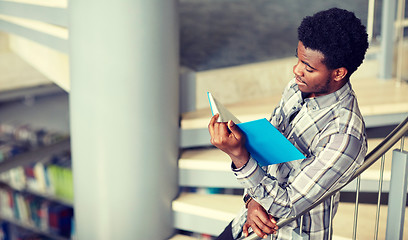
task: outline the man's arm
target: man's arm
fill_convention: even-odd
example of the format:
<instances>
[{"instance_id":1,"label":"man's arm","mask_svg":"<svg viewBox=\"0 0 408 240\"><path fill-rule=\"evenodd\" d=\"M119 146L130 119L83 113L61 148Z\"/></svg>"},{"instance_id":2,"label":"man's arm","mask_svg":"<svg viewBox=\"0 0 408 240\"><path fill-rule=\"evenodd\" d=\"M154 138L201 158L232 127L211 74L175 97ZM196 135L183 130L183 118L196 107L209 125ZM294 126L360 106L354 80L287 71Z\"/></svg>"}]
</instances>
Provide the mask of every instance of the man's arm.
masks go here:
<instances>
[{"instance_id":1,"label":"man's arm","mask_svg":"<svg viewBox=\"0 0 408 240\"><path fill-rule=\"evenodd\" d=\"M274 177L267 174L262 168L257 165L255 160L250 159L245 167L236 172L237 178L247 190L249 194L275 217L284 218L295 215L303 210L320 197L331 188L337 187L346 182L351 175L362 163L366 150L363 140L347 134L333 134L321 140L315 152L317 155L302 161L309 161L303 168L298 171L293 173L286 185L280 184Z\"/></svg>"},{"instance_id":2,"label":"man's arm","mask_svg":"<svg viewBox=\"0 0 408 240\"><path fill-rule=\"evenodd\" d=\"M249 154L245 147L245 137L235 124L231 121L228 123L223 122L217 123L218 113L211 118L208 128L211 136L211 143L215 146L229 155L233 163L233 166L239 168L244 168L249 159ZM247 220L243 227L243 231L246 236L248 235L248 228L252 228L257 235L264 238L269 234L275 233L277 229L276 222L272 216L268 214L262 206L254 200L249 200L251 201L247 204L248 210Z\"/></svg>"}]
</instances>

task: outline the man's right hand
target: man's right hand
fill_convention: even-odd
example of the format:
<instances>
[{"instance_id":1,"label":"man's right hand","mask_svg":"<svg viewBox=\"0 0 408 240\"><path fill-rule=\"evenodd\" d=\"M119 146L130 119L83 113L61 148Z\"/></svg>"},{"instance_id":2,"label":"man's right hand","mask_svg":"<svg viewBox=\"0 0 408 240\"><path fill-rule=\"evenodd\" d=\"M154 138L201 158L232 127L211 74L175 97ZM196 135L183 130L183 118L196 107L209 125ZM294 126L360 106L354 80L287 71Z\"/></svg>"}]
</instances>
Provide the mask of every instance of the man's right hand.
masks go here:
<instances>
[{"instance_id":1,"label":"man's right hand","mask_svg":"<svg viewBox=\"0 0 408 240\"><path fill-rule=\"evenodd\" d=\"M217 122L219 114L215 114L211 119L208 127L211 138L211 143L216 147L229 155L234 164L236 168L240 168L248 162L249 158L249 154L245 146L245 136L235 123L230 120L229 122Z\"/></svg>"},{"instance_id":2,"label":"man's right hand","mask_svg":"<svg viewBox=\"0 0 408 240\"><path fill-rule=\"evenodd\" d=\"M247 220L243 227L243 232L246 237L248 236L248 229L251 228L258 236L262 238L266 238L270 234L275 234L279 227L276 225L276 221L272 215L268 214L264 208L258 203L254 200L251 200L248 204Z\"/></svg>"}]
</instances>

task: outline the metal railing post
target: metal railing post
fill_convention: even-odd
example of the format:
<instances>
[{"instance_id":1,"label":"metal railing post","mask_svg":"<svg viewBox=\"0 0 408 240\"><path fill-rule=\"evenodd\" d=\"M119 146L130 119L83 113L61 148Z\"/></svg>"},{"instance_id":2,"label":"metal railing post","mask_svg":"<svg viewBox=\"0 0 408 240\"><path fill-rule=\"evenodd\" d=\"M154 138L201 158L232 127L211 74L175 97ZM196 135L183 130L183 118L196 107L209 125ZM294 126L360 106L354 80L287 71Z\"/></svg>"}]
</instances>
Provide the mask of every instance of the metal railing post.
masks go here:
<instances>
[{"instance_id":1,"label":"metal railing post","mask_svg":"<svg viewBox=\"0 0 408 240\"><path fill-rule=\"evenodd\" d=\"M361 179L361 175L359 175L356 180L356 192L355 209L354 213L353 230L353 235L352 239L355 240L356 240L357 230L358 213L359 201L360 185Z\"/></svg>"},{"instance_id":2,"label":"metal railing post","mask_svg":"<svg viewBox=\"0 0 408 240\"><path fill-rule=\"evenodd\" d=\"M383 155L381 159L380 175L379 184L378 197L377 206L376 217L375 226L374 239L377 240L378 238L379 221L380 215L381 199L383 180L385 160L385 155Z\"/></svg>"},{"instance_id":3,"label":"metal railing post","mask_svg":"<svg viewBox=\"0 0 408 240\"><path fill-rule=\"evenodd\" d=\"M329 234L328 239L331 240L332 240L333 231L332 227L333 221L333 217L334 213L333 215L334 201L335 201L334 196L336 195L332 195L330 199L330 203L329 220Z\"/></svg>"},{"instance_id":4,"label":"metal railing post","mask_svg":"<svg viewBox=\"0 0 408 240\"><path fill-rule=\"evenodd\" d=\"M292 239L295 240L307 240L309 239L308 235L305 234L307 233L303 233L303 214L300 218L300 222L299 227L294 230L292 234Z\"/></svg>"},{"instance_id":5,"label":"metal railing post","mask_svg":"<svg viewBox=\"0 0 408 240\"><path fill-rule=\"evenodd\" d=\"M398 149L393 151L392 164L390 186L389 192L388 207L388 211L386 233L386 240L392 240L403 239L404 222L406 203L407 192L408 174L408 152L403 151Z\"/></svg>"}]
</instances>

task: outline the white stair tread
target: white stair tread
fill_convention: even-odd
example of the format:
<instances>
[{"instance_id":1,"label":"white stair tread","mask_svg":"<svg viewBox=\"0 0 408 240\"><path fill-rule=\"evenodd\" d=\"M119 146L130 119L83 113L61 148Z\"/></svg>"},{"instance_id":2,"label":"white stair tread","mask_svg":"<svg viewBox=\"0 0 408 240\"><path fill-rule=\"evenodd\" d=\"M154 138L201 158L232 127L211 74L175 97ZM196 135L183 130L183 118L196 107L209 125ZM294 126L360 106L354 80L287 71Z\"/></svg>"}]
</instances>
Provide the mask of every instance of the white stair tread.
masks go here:
<instances>
[{"instance_id":1,"label":"white stair tread","mask_svg":"<svg viewBox=\"0 0 408 240\"><path fill-rule=\"evenodd\" d=\"M352 80L353 87L357 95L361 112L364 116L388 114L403 113L407 113L408 111L408 88L408 84L402 82L398 87L395 79L391 81L386 81L374 78L359 78ZM254 120L261 118L268 118L273 111L281 96L276 95L269 97L265 97L261 99L251 100L239 103L229 104L225 104L227 108L243 122ZM207 128L211 116L211 112L209 107L186 113L182 114L181 128L184 129Z\"/></svg>"},{"instance_id":2,"label":"white stair tread","mask_svg":"<svg viewBox=\"0 0 408 240\"><path fill-rule=\"evenodd\" d=\"M58 26L53 24L49 24L44 22L17 17L5 15L0 14L0 19L20 26L47 34L63 39L68 39L68 34L69 36L68 30L67 28Z\"/></svg>"},{"instance_id":3,"label":"white stair tread","mask_svg":"<svg viewBox=\"0 0 408 240\"><path fill-rule=\"evenodd\" d=\"M219 194L208 194L186 193L182 193L177 199L173 201L172 206L173 211L204 217L205 218L214 219L227 222L231 221L239 211L243 204L242 196L237 195Z\"/></svg>"},{"instance_id":4,"label":"white stair tread","mask_svg":"<svg viewBox=\"0 0 408 240\"><path fill-rule=\"evenodd\" d=\"M170 238L168 239L170 240L198 240L198 238L196 238L184 235L178 234Z\"/></svg>"},{"instance_id":5,"label":"white stair tread","mask_svg":"<svg viewBox=\"0 0 408 240\"><path fill-rule=\"evenodd\" d=\"M351 238L348 238L334 235L332 236L332 240L351 240Z\"/></svg>"},{"instance_id":6,"label":"white stair tread","mask_svg":"<svg viewBox=\"0 0 408 240\"><path fill-rule=\"evenodd\" d=\"M52 81L47 78L22 59L16 54L10 51L0 52L0 70L2 73L0 76L0 92L19 89L34 87L44 85L49 85L53 84Z\"/></svg>"},{"instance_id":7,"label":"white stair tread","mask_svg":"<svg viewBox=\"0 0 408 240\"><path fill-rule=\"evenodd\" d=\"M201 149L185 150L182 154L179 160L179 168L184 169L191 169L189 170L196 169L202 170L225 171L230 171L231 167L231 161L227 154L218 149L214 148L209 148L205 149Z\"/></svg>"},{"instance_id":8,"label":"white stair tread","mask_svg":"<svg viewBox=\"0 0 408 240\"><path fill-rule=\"evenodd\" d=\"M67 8L68 2L67 0L12 0L12 2L16 2L20 3L36 5L41 6L51 7L62 8Z\"/></svg>"},{"instance_id":9,"label":"white stair tread","mask_svg":"<svg viewBox=\"0 0 408 240\"><path fill-rule=\"evenodd\" d=\"M184 150L179 161L179 168L187 170L202 170L217 171L230 172L231 161L227 154L218 149L214 148L203 148L205 149L200 149ZM362 179L371 180L375 180L379 179L380 173L379 171L380 167L380 161L378 161L374 164L362 174ZM390 173L391 167L392 151L388 151L385 156L386 161L385 162L384 180L389 182L391 171ZM369 147L369 151L378 145L383 139L369 139L368 142ZM399 142L391 149L399 147ZM405 149L408 149L408 141L405 147Z\"/></svg>"},{"instance_id":10,"label":"white stair tread","mask_svg":"<svg viewBox=\"0 0 408 240\"><path fill-rule=\"evenodd\" d=\"M212 194L185 193L173 202L173 211L190 215L217 220L220 220L227 223L238 213L239 209L243 206L242 197L230 195ZM334 229L334 235L333 239L342 240L351 239L354 211L355 207L354 203L345 203L341 202L335 217L333 225ZM374 232L374 224L377 205L375 204L359 204L358 228L357 239L372 239ZM382 234L385 234L385 230L387 218L387 206L381 206L380 225L380 240ZM406 220L408 216L408 207L405 212ZM178 238L181 240L189 240L192 238ZM408 228L403 231L407 232ZM220 227L225 227L224 225Z\"/></svg>"},{"instance_id":11,"label":"white stair tread","mask_svg":"<svg viewBox=\"0 0 408 240\"><path fill-rule=\"evenodd\" d=\"M229 111L235 115L241 122L245 122L262 118L269 118L272 112L279 101L280 97L277 96L264 99L247 101L242 103L229 104L225 104ZM211 111L209 107L207 108L199 109L199 110L182 114L181 127L183 129L205 128L208 126L211 116Z\"/></svg>"}]
</instances>

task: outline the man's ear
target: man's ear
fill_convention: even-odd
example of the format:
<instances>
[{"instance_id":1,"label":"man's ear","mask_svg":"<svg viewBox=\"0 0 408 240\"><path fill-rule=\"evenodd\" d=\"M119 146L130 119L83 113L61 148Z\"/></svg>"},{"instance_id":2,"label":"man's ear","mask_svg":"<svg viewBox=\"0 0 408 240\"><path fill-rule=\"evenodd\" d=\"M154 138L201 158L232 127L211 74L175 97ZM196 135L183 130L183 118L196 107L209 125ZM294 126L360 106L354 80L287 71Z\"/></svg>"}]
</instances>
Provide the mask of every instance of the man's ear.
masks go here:
<instances>
[{"instance_id":1,"label":"man's ear","mask_svg":"<svg viewBox=\"0 0 408 240\"><path fill-rule=\"evenodd\" d=\"M348 72L346 68L344 67L340 67L342 68L338 68L334 70L332 74L333 74L333 78L335 81L339 81L343 80L346 76Z\"/></svg>"}]
</instances>

